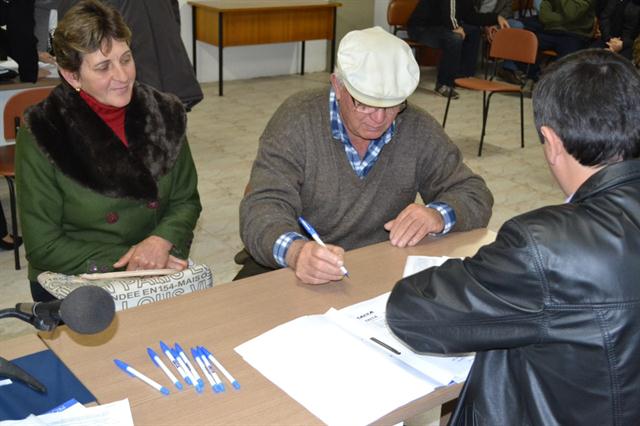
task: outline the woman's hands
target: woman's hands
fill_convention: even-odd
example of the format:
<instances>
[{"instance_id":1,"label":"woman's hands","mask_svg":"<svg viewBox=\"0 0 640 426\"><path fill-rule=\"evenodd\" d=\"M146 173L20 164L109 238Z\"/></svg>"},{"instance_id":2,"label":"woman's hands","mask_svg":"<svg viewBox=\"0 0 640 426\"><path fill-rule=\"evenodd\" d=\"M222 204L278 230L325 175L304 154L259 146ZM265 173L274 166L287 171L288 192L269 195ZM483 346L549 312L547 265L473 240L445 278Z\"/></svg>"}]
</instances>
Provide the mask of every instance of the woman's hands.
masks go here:
<instances>
[{"instance_id":1,"label":"woman's hands","mask_svg":"<svg viewBox=\"0 0 640 426\"><path fill-rule=\"evenodd\" d=\"M157 269L171 269L182 270L188 266L187 260L177 258L169 254L169 253L174 244L160 237L152 235L139 243L133 246L114 264L114 268L122 268L126 266L126 271Z\"/></svg>"}]
</instances>

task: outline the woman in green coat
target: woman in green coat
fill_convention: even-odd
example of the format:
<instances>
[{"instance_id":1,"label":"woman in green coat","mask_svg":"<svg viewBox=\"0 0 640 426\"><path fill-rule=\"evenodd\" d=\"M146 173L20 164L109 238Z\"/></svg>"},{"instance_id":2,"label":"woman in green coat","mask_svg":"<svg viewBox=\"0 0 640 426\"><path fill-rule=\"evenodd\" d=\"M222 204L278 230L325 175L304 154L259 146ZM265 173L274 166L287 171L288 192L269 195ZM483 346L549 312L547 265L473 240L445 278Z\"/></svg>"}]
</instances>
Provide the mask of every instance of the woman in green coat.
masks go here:
<instances>
[{"instance_id":1,"label":"woman in green coat","mask_svg":"<svg viewBox=\"0 0 640 426\"><path fill-rule=\"evenodd\" d=\"M130 32L117 11L95 0L84 0L70 10L59 24L54 35L54 51L63 81L46 100L28 110L26 117L27 126L21 130L17 138L16 175L19 208L33 298L37 301L53 298L37 283L37 275L44 271L72 274L110 271L116 269L134 270L164 268L183 269L187 267L187 259L195 225L201 209L197 187L197 175L186 139L186 115L182 104L175 96L161 93L150 87L135 82L135 65L129 46Z\"/></svg>"}]
</instances>

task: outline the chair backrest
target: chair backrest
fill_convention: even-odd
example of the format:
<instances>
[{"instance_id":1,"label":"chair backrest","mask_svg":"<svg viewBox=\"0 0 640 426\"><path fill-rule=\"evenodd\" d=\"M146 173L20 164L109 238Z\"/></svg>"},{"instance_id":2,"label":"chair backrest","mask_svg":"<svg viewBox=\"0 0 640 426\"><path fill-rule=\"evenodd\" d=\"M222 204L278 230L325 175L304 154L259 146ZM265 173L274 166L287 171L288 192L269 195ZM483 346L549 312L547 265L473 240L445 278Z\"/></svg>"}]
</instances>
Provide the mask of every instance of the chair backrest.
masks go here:
<instances>
[{"instance_id":1,"label":"chair backrest","mask_svg":"<svg viewBox=\"0 0 640 426\"><path fill-rule=\"evenodd\" d=\"M25 110L30 106L38 103L47 97L55 86L48 86L29 89L19 92L12 96L7 102L4 108L3 120L4 126L4 140L10 140L15 139L19 126L22 124Z\"/></svg>"},{"instance_id":2,"label":"chair backrest","mask_svg":"<svg viewBox=\"0 0 640 426\"><path fill-rule=\"evenodd\" d=\"M523 29L505 28L496 32L491 43L491 47L489 55L493 58L511 60L531 64L535 63L538 47L538 41L536 36L533 32Z\"/></svg>"},{"instance_id":3,"label":"chair backrest","mask_svg":"<svg viewBox=\"0 0 640 426\"><path fill-rule=\"evenodd\" d=\"M390 0L387 11L387 23L393 28L393 32L395 35L397 31L406 29L406 25L411 15L418 4L419 0Z\"/></svg>"}]
</instances>

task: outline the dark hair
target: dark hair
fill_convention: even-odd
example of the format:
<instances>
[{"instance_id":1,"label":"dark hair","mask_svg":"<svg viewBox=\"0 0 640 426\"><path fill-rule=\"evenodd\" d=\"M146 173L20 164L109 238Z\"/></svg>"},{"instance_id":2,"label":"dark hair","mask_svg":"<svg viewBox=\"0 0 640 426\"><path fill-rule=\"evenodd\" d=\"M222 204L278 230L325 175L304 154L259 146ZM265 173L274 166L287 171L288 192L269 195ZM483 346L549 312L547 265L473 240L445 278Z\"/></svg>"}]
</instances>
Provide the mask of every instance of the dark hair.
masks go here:
<instances>
[{"instance_id":1,"label":"dark hair","mask_svg":"<svg viewBox=\"0 0 640 426\"><path fill-rule=\"evenodd\" d=\"M561 139L566 150L583 165L588 166L603 165L614 162L638 157L640 153L640 75L630 62L618 54L602 49L589 49L570 54L553 64L536 85L533 94L533 106L536 129L540 132L542 126L550 127Z\"/></svg>"},{"instance_id":2,"label":"dark hair","mask_svg":"<svg viewBox=\"0 0 640 426\"><path fill-rule=\"evenodd\" d=\"M123 41L130 45L131 32L117 10L97 0L82 0L70 9L58 24L53 37L53 47L58 67L74 72L79 71L85 54L92 53L100 49L110 52L112 40Z\"/></svg>"}]
</instances>

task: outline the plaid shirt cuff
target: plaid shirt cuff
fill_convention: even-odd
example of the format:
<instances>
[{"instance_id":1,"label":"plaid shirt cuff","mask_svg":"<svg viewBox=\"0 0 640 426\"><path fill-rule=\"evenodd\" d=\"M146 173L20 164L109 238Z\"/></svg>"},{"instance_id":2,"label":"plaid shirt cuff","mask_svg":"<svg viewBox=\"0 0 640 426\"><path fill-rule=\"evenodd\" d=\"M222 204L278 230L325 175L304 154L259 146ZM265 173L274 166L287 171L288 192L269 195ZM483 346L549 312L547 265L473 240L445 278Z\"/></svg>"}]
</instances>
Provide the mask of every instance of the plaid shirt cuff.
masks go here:
<instances>
[{"instance_id":1,"label":"plaid shirt cuff","mask_svg":"<svg viewBox=\"0 0 640 426\"><path fill-rule=\"evenodd\" d=\"M275 260L280 266L284 267L288 266L285 259L289 248L292 242L296 240L309 240L297 232L288 232L288 233L282 234L276 241L273 247L273 256Z\"/></svg>"},{"instance_id":2,"label":"plaid shirt cuff","mask_svg":"<svg viewBox=\"0 0 640 426\"><path fill-rule=\"evenodd\" d=\"M447 204L443 202L433 202L426 205L426 207L435 209L442 215L444 223L444 227L442 232L434 234L432 235L443 235L448 233L452 229L456 222L456 216L454 210Z\"/></svg>"}]
</instances>

